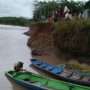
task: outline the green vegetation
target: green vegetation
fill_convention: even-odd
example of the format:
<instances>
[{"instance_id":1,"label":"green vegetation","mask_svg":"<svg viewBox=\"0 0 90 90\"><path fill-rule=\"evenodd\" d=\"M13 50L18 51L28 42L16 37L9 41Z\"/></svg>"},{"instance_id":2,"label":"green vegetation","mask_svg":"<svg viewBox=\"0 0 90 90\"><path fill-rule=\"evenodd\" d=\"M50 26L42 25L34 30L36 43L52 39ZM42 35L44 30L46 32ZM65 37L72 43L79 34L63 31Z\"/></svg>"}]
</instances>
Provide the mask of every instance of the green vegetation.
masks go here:
<instances>
[{"instance_id":1,"label":"green vegetation","mask_svg":"<svg viewBox=\"0 0 90 90\"><path fill-rule=\"evenodd\" d=\"M85 9L84 6L85 8L85 3L81 1L82 2L78 1L76 2L72 0L68 1L70 0L54 0L52 1L47 2L45 1L35 1L34 4L35 8L33 16L33 19L36 21L40 21L41 16L45 16L46 20L47 18L47 17L51 16L53 12L53 9L54 11L57 7L62 5L64 8L65 5L68 6L69 10L70 9L72 15L77 15Z\"/></svg>"},{"instance_id":2,"label":"green vegetation","mask_svg":"<svg viewBox=\"0 0 90 90\"><path fill-rule=\"evenodd\" d=\"M0 24L6 24L15 25L26 26L30 24L31 20L30 19L26 19L21 17L0 17Z\"/></svg>"},{"instance_id":3,"label":"green vegetation","mask_svg":"<svg viewBox=\"0 0 90 90\"><path fill-rule=\"evenodd\" d=\"M90 66L86 64L82 64L80 63L76 60L72 60L68 62L67 61L66 66L69 67L79 70L83 72L90 72Z\"/></svg>"},{"instance_id":4,"label":"green vegetation","mask_svg":"<svg viewBox=\"0 0 90 90\"><path fill-rule=\"evenodd\" d=\"M86 1L85 7L86 9L90 9L90 0L87 2Z\"/></svg>"},{"instance_id":5,"label":"green vegetation","mask_svg":"<svg viewBox=\"0 0 90 90\"><path fill-rule=\"evenodd\" d=\"M35 4L35 9L33 15L33 19L37 22L31 24L31 27L36 27L36 28L38 32L36 33L35 34L34 38L31 37L32 41L32 46L37 46L38 48L43 46L47 48L50 47L48 48L52 47L52 48L57 50L58 54L60 54L62 52L67 54L68 53L78 57L79 56L90 56L90 19L86 20L82 19L83 20L79 20L77 17L78 16L80 12L82 12L86 9L90 9L90 0L87 2L86 3L82 1L81 2L79 1L76 2L72 0L52 0L54 1L45 2L47 1L40 2L42 1L35 1L34 6ZM45 16L45 20L50 16L52 15L54 9L55 11L58 6L62 6L60 5L64 6L67 5L67 6L70 10L72 15L76 17L75 19L71 21L60 21L51 23L45 22L41 22L41 16ZM82 64L80 63L76 60L72 60L66 64L68 65L66 66L72 66L70 67L78 69L82 71L90 72L90 66L89 66L86 64ZM49 32L50 30L50 33L48 34L44 32ZM39 35L37 37L37 33L41 35ZM36 32L36 31L32 29L32 30ZM88 62L87 60L86 62ZM83 60L82 61L83 63Z\"/></svg>"},{"instance_id":6,"label":"green vegetation","mask_svg":"<svg viewBox=\"0 0 90 90\"><path fill-rule=\"evenodd\" d=\"M68 53L70 53L77 56L81 56L82 55L86 56L88 55L89 57L90 53L90 20L80 20L76 21L63 21L55 23L55 29L53 33L54 39L54 46L58 49L56 50L62 51Z\"/></svg>"},{"instance_id":7,"label":"green vegetation","mask_svg":"<svg viewBox=\"0 0 90 90\"><path fill-rule=\"evenodd\" d=\"M90 20L75 20L71 21L62 21L54 23L45 23L47 22L40 23L42 22L38 23L35 23L31 24L31 29L32 27L34 28L32 29L33 31L35 35L34 38L35 38L35 36L39 35L39 42L38 41L36 36L36 39L34 40L37 40L37 42L40 43L40 36L41 38L41 39L48 39L49 42L48 43L47 45L50 45L50 43L54 43L54 48L56 48L59 52L63 51L61 52L69 53L76 56L89 56L90 54ZM52 34L48 34L49 31ZM42 41L43 45L45 42L43 42L43 40ZM49 40L49 37L53 39L51 39ZM34 30L33 29L38 29L36 30L38 31Z\"/></svg>"},{"instance_id":8,"label":"green vegetation","mask_svg":"<svg viewBox=\"0 0 90 90\"><path fill-rule=\"evenodd\" d=\"M56 54L60 55L61 53L62 52L69 55L70 53L71 55L69 56L82 57L80 58L82 59L77 58L77 60L73 60L69 61L66 65L73 68L77 69L84 72L90 72L90 66L86 64L82 64L77 61L83 62L87 62L86 63L90 62L89 59L86 59L88 55L89 58L90 56L90 21L89 19L87 20L81 20L65 21L61 21L54 23L48 23L44 22L32 23L30 29L31 29L30 32L34 31L33 32L33 35L31 32L30 39L31 40L30 43L31 47L35 47L35 49L43 47L47 50L53 49L54 50L57 52ZM86 58L84 59L81 58L84 57ZM33 29L34 27L35 29L35 30ZM50 53L52 53L51 51Z\"/></svg>"}]
</instances>

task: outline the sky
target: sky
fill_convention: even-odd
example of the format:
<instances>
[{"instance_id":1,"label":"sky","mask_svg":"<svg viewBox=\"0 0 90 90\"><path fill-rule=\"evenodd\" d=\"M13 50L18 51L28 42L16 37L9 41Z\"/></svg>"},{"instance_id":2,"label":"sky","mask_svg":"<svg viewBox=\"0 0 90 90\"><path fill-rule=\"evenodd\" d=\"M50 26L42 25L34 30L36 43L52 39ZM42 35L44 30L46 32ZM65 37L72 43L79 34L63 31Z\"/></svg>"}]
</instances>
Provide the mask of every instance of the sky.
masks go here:
<instances>
[{"instance_id":1,"label":"sky","mask_svg":"<svg viewBox=\"0 0 90 90\"><path fill-rule=\"evenodd\" d=\"M15 17L19 17L32 18L33 14L33 10L34 8L33 4L33 0L0 0L0 17L6 17L10 16ZM50 1L48 0L37 0L40 1ZM82 1L80 0L74 0L77 1ZM83 0L86 1L88 0Z\"/></svg>"},{"instance_id":2,"label":"sky","mask_svg":"<svg viewBox=\"0 0 90 90\"><path fill-rule=\"evenodd\" d=\"M22 17L31 18L32 16L33 6L32 2L33 4L32 0L0 0L0 17L9 16L13 16L11 17L15 16L18 17Z\"/></svg>"}]
</instances>

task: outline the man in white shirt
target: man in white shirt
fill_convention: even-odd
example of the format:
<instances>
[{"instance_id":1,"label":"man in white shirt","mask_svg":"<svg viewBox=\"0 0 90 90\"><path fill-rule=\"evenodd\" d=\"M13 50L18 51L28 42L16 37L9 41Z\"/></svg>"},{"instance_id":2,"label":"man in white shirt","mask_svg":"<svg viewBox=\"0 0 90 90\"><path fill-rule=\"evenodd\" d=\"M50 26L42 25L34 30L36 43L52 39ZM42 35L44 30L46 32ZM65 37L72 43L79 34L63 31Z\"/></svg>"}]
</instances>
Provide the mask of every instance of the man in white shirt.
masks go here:
<instances>
[{"instance_id":1,"label":"man in white shirt","mask_svg":"<svg viewBox=\"0 0 90 90\"><path fill-rule=\"evenodd\" d=\"M69 14L70 11L68 7L66 5L64 8L64 20L72 20L73 18L72 14Z\"/></svg>"}]
</instances>

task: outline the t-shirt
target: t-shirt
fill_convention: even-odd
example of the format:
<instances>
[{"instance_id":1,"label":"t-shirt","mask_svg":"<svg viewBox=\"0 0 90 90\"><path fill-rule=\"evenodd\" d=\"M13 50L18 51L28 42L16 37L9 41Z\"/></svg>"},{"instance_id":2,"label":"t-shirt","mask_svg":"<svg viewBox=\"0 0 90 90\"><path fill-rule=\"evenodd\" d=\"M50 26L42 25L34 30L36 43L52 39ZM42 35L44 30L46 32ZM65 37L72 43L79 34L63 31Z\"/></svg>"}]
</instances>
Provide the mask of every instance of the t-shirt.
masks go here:
<instances>
[{"instance_id":1,"label":"t-shirt","mask_svg":"<svg viewBox=\"0 0 90 90\"><path fill-rule=\"evenodd\" d=\"M66 5L64 8L64 13L69 13L70 11Z\"/></svg>"},{"instance_id":2,"label":"t-shirt","mask_svg":"<svg viewBox=\"0 0 90 90\"><path fill-rule=\"evenodd\" d=\"M73 19L73 16L71 14L67 13L65 14L65 18L67 18L71 20Z\"/></svg>"}]
</instances>

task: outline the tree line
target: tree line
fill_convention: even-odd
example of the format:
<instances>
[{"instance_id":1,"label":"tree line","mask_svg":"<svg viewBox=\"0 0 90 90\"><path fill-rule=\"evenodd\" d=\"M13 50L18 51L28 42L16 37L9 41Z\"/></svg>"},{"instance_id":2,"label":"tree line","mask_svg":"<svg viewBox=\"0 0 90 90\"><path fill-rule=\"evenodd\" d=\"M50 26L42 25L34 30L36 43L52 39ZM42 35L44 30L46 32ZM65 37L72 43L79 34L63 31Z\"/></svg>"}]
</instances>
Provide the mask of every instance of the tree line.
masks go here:
<instances>
[{"instance_id":1,"label":"tree line","mask_svg":"<svg viewBox=\"0 0 90 90\"><path fill-rule=\"evenodd\" d=\"M7 24L14 25L27 26L31 23L32 20L30 19L26 19L22 17L0 17L0 24Z\"/></svg>"},{"instance_id":2,"label":"tree line","mask_svg":"<svg viewBox=\"0 0 90 90\"><path fill-rule=\"evenodd\" d=\"M43 15L46 20L48 17L48 15L49 17L53 10L54 10L59 6L64 6L62 7L66 6L70 9L70 13L74 16L76 16L81 12L86 9L87 5L86 7L86 2L82 1L78 1L76 2L73 0L67 1L69 0L56 0L45 2L47 1L39 1L35 0L34 3L35 8L33 14L33 18L35 21L39 21Z\"/></svg>"}]
</instances>

